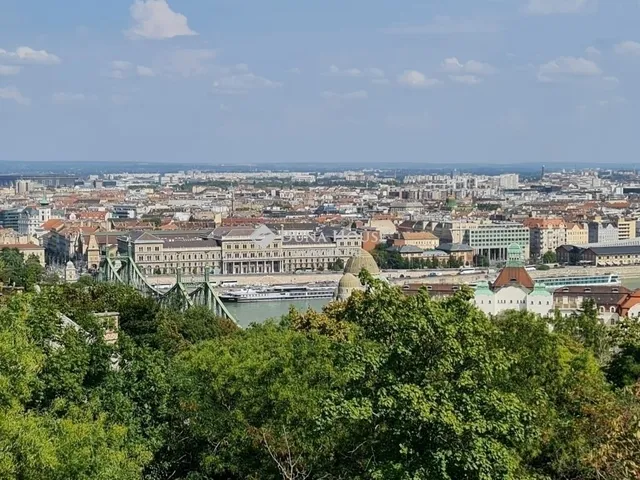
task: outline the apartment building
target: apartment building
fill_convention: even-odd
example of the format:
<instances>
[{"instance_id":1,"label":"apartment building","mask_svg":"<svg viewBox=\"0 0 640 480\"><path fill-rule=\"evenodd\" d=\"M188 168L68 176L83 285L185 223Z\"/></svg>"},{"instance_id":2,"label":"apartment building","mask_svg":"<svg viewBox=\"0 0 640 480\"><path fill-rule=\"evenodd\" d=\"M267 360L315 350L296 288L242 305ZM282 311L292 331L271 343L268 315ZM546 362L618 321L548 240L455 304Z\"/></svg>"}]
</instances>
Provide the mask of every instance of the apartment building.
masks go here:
<instances>
[{"instance_id":1,"label":"apartment building","mask_svg":"<svg viewBox=\"0 0 640 480\"><path fill-rule=\"evenodd\" d=\"M619 218L615 221L618 231L618 240L628 240L636 237L636 233L637 223L636 219L630 218Z\"/></svg>"},{"instance_id":2,"label":"apartment building","mask_svg":"<svg viewBox=\"0 0 640 480\"><path fill-rule=\"evenodd\" d=\"M528 259L530 256L530 229L519 223L506 223L497 223L480 225L474 228L469 228L465 233L462 243L470 246L477 257L485 257L492 264L506 261L508 257L508 246L515 244L519 245L523 253L523 258Z\"/></svg>"},{"instance_id":3,"label":"apartment building","mask_svg":"<svg viewBox=\"0 0 640 480\"><path fill-rule=\"evenodd\" d=\"M589 243L612 243L619 240L619 229L611 222L595 220L596 221L589 222Z\"/></svg>"},{"instance_id":4,"label":"apartment building","mask_svg":"<svg viewBox=\"0 0 640 480\"><path fill-rule=\"evenodd\" d=\"M583 245L589 243L589 229L587 224L581 223L575 223L567 222L566 225L566 244L571 245Z\"/></svg>"},{"instance_id":5,"label":"apartment building","mask_svg":"<svg viewBox=\"0 0 640 480\"><path fill-rule=\"evenodd\" d=\"M530 253L534 256L539 257L550 251L554 252L559 247L567 243L567 228L563 219L527 218L524 222L524 226L529 228L530 232Z\"/></svg>"}]
</instances>

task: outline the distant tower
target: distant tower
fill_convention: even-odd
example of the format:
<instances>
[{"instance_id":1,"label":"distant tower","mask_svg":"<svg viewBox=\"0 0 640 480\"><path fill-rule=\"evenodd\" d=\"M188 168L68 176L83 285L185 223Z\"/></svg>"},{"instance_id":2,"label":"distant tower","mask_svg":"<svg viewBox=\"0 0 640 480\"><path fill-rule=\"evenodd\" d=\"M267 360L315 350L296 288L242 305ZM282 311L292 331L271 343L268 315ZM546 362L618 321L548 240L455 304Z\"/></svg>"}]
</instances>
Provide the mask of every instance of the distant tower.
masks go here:
<instances>
[{"instance_id":1,"label":"distant tower","mask_svg":"<svg viewBox=\"0 0 640 480\"><path fill-rule=\"evenodd\" d=\"M539 179L544 180L545 174L545 165L542 165L541 172L541 178Z\"/></svg>"},{"instance_id":2,"label":"distant tower","mask_svg":"<svg viewBox=\"0 0 640 480\"><path fill-rule=\"evenodd\" d=\"M45 195L41 200L39 210L38 208L40 221L42 223L46 222L51 219L51 215L52 213L50 204Z\"/></svg>"},{"instance_id":3,"label":"distant tower","mask_svg":"<svg viewBox=\"0 0 640 480\"><path fill-rule=\"evenodd\" d=\"M230 217L233 217L234 215L234 210L235 204L234 206L235 200L235 194L233 186L231 186L231 208Z\"/></svg>"},{"instance_id":4,"label":"distant tower","mask_svg":"<svg viewBox=\"0 0 640 480\"><path fill-rule=\"evenodd\" d=\"M73 283L77 281L77 271L72 261L68 261L65 267L64 272L65 282L68 283Z\"/></svg>"}]
</instances>

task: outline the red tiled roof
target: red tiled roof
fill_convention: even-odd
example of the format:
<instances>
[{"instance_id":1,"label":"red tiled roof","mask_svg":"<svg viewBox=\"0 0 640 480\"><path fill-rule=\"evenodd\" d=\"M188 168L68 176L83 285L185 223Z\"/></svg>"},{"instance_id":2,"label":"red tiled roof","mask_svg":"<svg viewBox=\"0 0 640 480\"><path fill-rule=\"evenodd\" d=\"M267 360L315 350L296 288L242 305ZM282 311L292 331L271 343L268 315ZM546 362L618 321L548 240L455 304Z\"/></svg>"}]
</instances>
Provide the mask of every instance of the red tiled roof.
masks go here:
<instances>
[{"instance_id":1,"label":"red tiled roof","mask_svg":"<svg viewBox=\"0 0 640 480\"><path fill-rule=\"evenodd\" d=\"M505 267L500 272L498 276L491 286L494 288L500 288L512 285L518 285L528 289L534 289L534 283L528 272L526 271L524 267Z\"/></svg>"}]
</instances>

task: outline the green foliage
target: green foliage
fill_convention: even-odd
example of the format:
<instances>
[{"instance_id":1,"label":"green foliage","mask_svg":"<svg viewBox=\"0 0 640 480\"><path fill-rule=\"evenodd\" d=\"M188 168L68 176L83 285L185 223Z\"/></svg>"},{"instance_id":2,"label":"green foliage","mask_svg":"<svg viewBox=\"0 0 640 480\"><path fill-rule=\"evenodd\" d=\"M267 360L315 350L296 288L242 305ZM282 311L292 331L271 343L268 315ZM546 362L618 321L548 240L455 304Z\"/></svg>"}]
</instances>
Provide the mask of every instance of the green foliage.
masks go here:
<instances>
[{"instance_id":1,"label":"green foliage","mask_svg":"<svg viewBox=\"0 0 640 480\"><path fill-rule=\"evenodd\" d=\"M336 261L330 264L329 269L332 271L343 271L345 266L344 262L341 258L337 258Z\"/></svg>"},{"instance_id":2,"label":"green foliage","mask_svg":"<svg viewBox=\"0 0 640 480\"><path fill-rule=\"evenodd\" d=\"M0 279L3 283L27 289L31 289L35 285L41 282L44 273L44 269L36 256L31 255L25 260L23 255L16 249L3 248L0 254Z\"/></svg>"},{"instance_id":3,"label":"green foliage","mask_svg":"<svg viewBox=\"0 0 640 480\"><path fill-rule=\"evenodd\" d=\"M581 314L544 319L530 313L511 311L489 318L473 306L468 288L447 299L432 299L426 289L411 297L362 271L360 278L366 290L356 292L345 302L333 302L320 312L291 310L279 323L268 323L242 330L202 308L181 311L163 308L127 287L85 281L72 285L49 285L40 294L28 293L0 298L0 479L206 480L285 479L486 480L619 479L640 478L640 395L639 368L640 323L629 320L609 329L600 323L593 304L586 301ZM104 327L92 313L101 311L120 311L122 321L117 345L103 343ZM61 323L60 312L76 322L71 326Z\"/></svg>"},{"instance_id":4,"label":"green foliage","mask_svg":"<svg viewBox=\"0 0 640 480\"><path fill-rule=\"evenodd\" d=\"M421 269L425 268L432 269L444 267L449 268L458 268L463 266L464 262L460 259L451 256L441 263L440 259L434 256L421 258L403 258L397 251L391 250L384 244L378 244L371 253L378 266L382 269Z\"/></svg>"},{"instance_id":5,"label":"green foliage","mask_svg":"<svg viewBox=\"0 0 640 480\"><path fill-rule=\"evenodd\" d=\"M543 254L542 259L543 262L548 264L549 263L556 263L557 261L557 256L555 251L548 251Z\"/></svg>"},{"instance_id":6,"label":"green foliage","mask_svg":"<svg viewBox=\"0 0 640 480\"><path fill-rule=\"evenodd\" d=\"M610 363L606 369L607 376L611 383L618 387L628 387L640 382L640 324L637 319L630 319L618 324L611 333L614 342L618 347Z\"/></svg>"}]
</instances>

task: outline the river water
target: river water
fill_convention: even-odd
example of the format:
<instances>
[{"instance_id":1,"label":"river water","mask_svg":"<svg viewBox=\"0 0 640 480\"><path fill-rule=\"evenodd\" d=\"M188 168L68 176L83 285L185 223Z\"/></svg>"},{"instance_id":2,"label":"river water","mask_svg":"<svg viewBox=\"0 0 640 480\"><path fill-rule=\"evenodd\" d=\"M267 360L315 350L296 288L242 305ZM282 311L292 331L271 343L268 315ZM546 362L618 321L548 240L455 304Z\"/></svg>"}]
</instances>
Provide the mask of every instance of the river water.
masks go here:
<instances>
[{"instance_id":1,"label":"river water","mask_svg":"<svg viewBox=\"0 0 640 480\"><path fill-rule=\"evenodd\" d=\"M290 306L294 306L298 310L304 311L310 308L317 311L321 310L323 306L330 302L330 299L314 299L291 302L282 301L266 302L244 303L225 303L227 308L241 326L245 327L253 323L261 323L268 319L278 319L289 311ZM628 278L623 280L623 285L633 290L640 288L640 277L636 278Z\"/></svg>"},{"instance_id":2,"label":"river water","mask_svg":"<svg viewBox=\"0 0 640 480\"><path fill-rule=\"evenodd\" d=\"M323 306L330 302L331 299L312 299L306 300L290 302L284 301L241 303L230 302L225 304L229 312L241 326L245 327L253 323L261 323L268 319L278 319L289 311L290 305L301 311L305 311L310 308L317 311L321 310Z\"/></svg>"}]
</instances>

